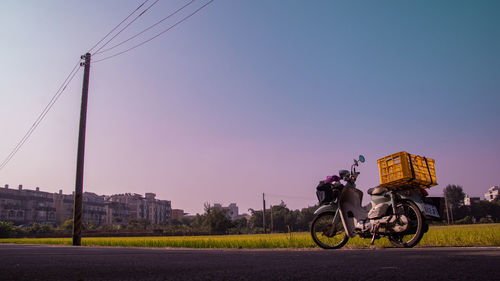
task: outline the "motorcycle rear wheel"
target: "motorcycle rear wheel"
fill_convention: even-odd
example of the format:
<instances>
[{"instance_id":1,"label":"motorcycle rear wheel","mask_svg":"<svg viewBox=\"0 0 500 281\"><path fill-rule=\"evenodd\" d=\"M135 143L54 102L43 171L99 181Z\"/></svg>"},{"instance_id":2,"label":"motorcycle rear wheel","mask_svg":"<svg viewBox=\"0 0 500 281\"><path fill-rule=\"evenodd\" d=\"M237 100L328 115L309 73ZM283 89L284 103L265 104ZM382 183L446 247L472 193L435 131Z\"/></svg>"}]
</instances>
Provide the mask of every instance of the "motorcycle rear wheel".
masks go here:
<instances>
[{"instance_id":1,"label":"motorcycle rear wheel","mask_svg":"<svg viewBox=\"0 0 500 281\"><path fill-rule=\"evenodd\" d=\"M401 203L397 204L397 211L399 215L405 215L408 220L408 229L401 233L395 233L387 237L393 245L397 247L411 248L418 244L422 238L424 233L424 224L422 215L419 209L413 202L406 201Z\"/></svg>"},{"instance_id":2,"label":"motorcycle rear wheel","mask_svg":"<svg viewBox=\"0 0 500 281\"><path fill-rule=\"evenodd\" d=\"M311 225L311 235L315 243L320 247L324 249L337 249L343 247L347 243L349 238L346 233L343 224L340 218L334 226L333 221L335 216L335 212L326 212L320 214L315 217Z\"/></svg>"}]
</instances>

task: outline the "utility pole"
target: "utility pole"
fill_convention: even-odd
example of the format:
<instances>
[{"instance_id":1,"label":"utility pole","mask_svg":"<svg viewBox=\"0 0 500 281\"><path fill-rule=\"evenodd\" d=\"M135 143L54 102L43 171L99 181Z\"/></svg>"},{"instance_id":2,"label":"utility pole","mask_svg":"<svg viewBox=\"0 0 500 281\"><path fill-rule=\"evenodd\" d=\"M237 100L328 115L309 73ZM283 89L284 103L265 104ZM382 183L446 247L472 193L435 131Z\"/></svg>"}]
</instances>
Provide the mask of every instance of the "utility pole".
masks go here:
<instances>
[{"instance_id":1,"label":"utility pole","mask_svg":"<svg viewBox=\"0 0 500 281\"><path fill-rule=\"evenodd\" d=\"M273 224L273 207L274 206L270 205L270 221L271 219L270 224L270 233L273 233L273 227L274 229Z\"/></svg>"},{"instance_id":2,"label":"utility pole","mask_svg":"<svg viewBox=\"0 0 500 281\"><path fill-rule=\"evenodd\" d=\"M263 192L262 196L263 200L263 231L265 235L266 233L266 221L265 216L266 218L266 213L265 210L266 212L265 196Z\"/></svg>"},{"instance_id":3,"label":"utility pole","mask_svg":"<svg viewBox=\"0 0 500 281\"><path fill-rule=\"evenodd\" d=\"M75 185L74 204L73 229L73 246L81 246L82 217L83 203L82 196L83 198L84 161L85 143L86 125L88 94L89 74L90 68L91 54L87 53L81 57L86 62L79 64L84 66L84 73L82 90L82 94L80 118L79 133L77 157L76 181Z\"/></svg>"},{"instance_id":4,"label":"utility pole","mask_svg":"<svg viewBox=\"0 0 500 281\"><path fill-rule=\"evenodd\" d=\"M453 208L453 206L450 206L451 220L452 224L454 224Z\"/></svg>"},{"instance_id":5,"label":"utility pole","mask_svg":"<svg viewBox=\"0 0 500 281\"><path fill-rule=\"evenodd\" d=\"M445 205L447 216L447 220L449 226L450 223L450 218L448 205L446 193L444 193Z\"/></svg>"}]
</instances>

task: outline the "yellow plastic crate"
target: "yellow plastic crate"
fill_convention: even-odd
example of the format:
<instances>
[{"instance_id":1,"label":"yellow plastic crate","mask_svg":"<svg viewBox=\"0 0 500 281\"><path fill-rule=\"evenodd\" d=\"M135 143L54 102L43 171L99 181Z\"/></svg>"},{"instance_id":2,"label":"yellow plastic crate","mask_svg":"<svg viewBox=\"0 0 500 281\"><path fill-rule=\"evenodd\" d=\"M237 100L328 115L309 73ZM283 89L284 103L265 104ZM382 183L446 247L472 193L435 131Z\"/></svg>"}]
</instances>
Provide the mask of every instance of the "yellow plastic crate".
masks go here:
<instances>
[{"instance_id":1,"label":"yellow plastic crate","mask_svg":"<svg viewBox=\"0 0 500 281\"><path fill-rule=\"evenodd\" d=\"M432 159L410 154L404 151L389 155L378 160L377 161L379 167L380 181L380 185L389 188L395 188L416 187L424 189L433 186L437 185L435 169L435 161Z\"/></svg>"}]
</instances>

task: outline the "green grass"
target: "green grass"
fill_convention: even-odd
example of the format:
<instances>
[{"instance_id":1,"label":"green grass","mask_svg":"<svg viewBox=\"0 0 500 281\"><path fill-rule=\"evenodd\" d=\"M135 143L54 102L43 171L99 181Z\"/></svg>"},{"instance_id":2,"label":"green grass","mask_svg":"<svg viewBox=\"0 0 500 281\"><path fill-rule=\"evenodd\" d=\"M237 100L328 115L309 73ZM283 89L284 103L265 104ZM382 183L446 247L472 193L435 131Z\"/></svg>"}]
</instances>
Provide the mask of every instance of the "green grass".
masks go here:
<instances>
[{"instance_id":1,"label":"green grass","mask_svg":"<svg viewBox=\"0 0 500 281\"><path fill-rule=\"evenodd\" d=\"M274 234L203 236L153 237L120 237L82 238L82 245L87 246L113 246L136 247L213 248L309 248L316 247L311 238L309 233L293 233L291 234ZM500 246L500 224L479 224L475 225L439 226L431 226L429 231L425 234L418 246ZM17 238L15 239L0 239L0 243L39 244L71 245L72 241L71 238ZM356 236L347 243L346 248L361 248L370 247L370 239L362 239ZM381 247L392 246L385 237L375 241L375 247Z\"/></svg>"}]
</instances>

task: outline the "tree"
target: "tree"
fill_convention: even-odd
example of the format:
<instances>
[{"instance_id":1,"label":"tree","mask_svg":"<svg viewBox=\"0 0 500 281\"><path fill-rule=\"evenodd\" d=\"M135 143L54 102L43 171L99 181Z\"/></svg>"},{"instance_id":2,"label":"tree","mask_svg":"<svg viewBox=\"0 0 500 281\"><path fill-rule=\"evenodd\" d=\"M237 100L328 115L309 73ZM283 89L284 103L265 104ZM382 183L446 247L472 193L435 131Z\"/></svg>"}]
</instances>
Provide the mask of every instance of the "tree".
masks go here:
<instances>
[{"instance_id":1,"label":"tree","mask_svg":"<svg viewBox=\"0 0 500 281\"><path fill-rule=\"evenodd\" d=\"M287 208L286 204L282 201L279 205L272 206L273 224L273 231L282 232L287 232L289 228L293 228L297 219L297 213ZM267 215L266 218L267 220Z\"/></svg>"},{"instance_id":2,"label":"tree","mask_svg":"<svg viewBox=\"0 0 500 281\"><path fill-rule=\"evenodd\" d=\"M500 221L500 202L495 201L491 202L486 201L488 200L484 200L477 203L471 205L470 215L476 218L477 219L490 217L493 221L498 222Z\"/></svg>"},{"instance_id":3,"label":"tree","mask_svg":"<svg viewBox=\"0 0 500 281\"><path fill-rule=\"evenodd\" d=\"M142 218L140 219L132 218L128 220L126 228L129 230L147 230L147 229L150 224L149 220Z\"/></svg>"},{"instance_id":4,"label":"tree","mask_svg":"<svg viewBox=\"0 0 500 281\"><path fill-rule=\"evenodd\" d=\"M178 226L182 225L183 224L180 219L172 219L169 221L169 225Z\"/></svg>"},{"instance_id":5,"label":"tree","mask_svg":"<svg viewBox=\"0 0 500 281\"><path fill-rule=\"evenodd\" d=\"M255 210L251 208L247 210L249 211L251 215L250 219L248 223L249 228L250 228L255 231L259 232L263 227L263 214L262 210ZM266 212L266 221L270 222L270 212Z\"/></svg>"},{"instance_id":6,"label":"tree","mask_svg":"<svg viewBox=\"0 0 500 281\"><path fill-rule=\"evenodd\" d=\"M185 216L181 218L179 219L181 220L179 220L182 225L191 226L194 220L194 218Z\"/></svg>"},{"instance_id":7,"label":"tree","mask_svg":"<svg viewBox=\"0 0 500 281\"><path fill-rule=\"evenodd\" d=\"M459 208L459 207L463 205L463 201L465 196L462 186L451 184L445 187L444 191L444 195L450 207L455 210Z\"/></svg>"},{"instance_id":8,"label":"tree","mask_svg":"<svg viewBox=\"0 0 500 281\"><path fill-rule=\"evenodd\" d=\"M83 228L86 230L96 230L100 227L99 226L95 221L90 221L88 222L84 222L83 224Z\"/></svg>"},{"instance_id":9,"label":"tree","mask_svg":"<svg viewBox=\"0 0 500 281\"><path fill-rule=\"evenodd\" d=\"M66 219L68 220L64 221L60 228L64 230L71 231L73 226L73 219Z\"/></svg>"},{"instance_id":10,"label":"tree","mask_svg":"<svg viewBox=\"0 0 500 281\"><path fill-rule=\"evenodd\" d=\"M234 226L240 230L246 228L248 224L247 219L243 217L238 219L237 219L233 222Z\"/></svg>"},{"instance_id":11,"label":"tree","mask_svg":"<svg viewBox=\"0 0 500 281\"><path fill-rule=\"evenodd\" d=\"M16 226L14 226L12 222L8 222L0 221L0 238L8 238L15 234L16 232Z\"/></svg>"},{"instance_id":12,"label":"tree","mask_svg":"<svg viewBox=\"0 0 500 281\"><path fill-rule=\"evenodd\" d=\"M27 228L27 232L30 234L38 235L41 234L45 234L54 232L54 228L50 225L46 224L34 223L34 224Z\"/></svg>"},{"instance_id":13,"label":"tree","mask_svg":"<svg viewBox=\"0 0 500 281\"><path fill-rule=\"evenodd\" d=\"M308 231L310 226L310 224L314 218L314 213L318 207L316 204L315 206L304 208L301 211L298 220L298 229L296 230L303 231Z\"/></svg>"},{"instance_id":14,"label":"tree","mask_svg":"<svg viewBox=\"0 0 500 281\"><path fill-rule=\"evenodd\" d=\"M205 204L205 214L202 216L203 218L202 226L209 231L210 234L225 234L229 228L234 226L230 219L228 218L227 213L228 210L225 210L221 208L214 208L209 204Z\"/></svg>"},{"instance_id":15,"label":"tree","mask_svg":"<svg viewBox=\"0 0 500 281\"><path fill-rule=\"evenodd\" d=\"M267 226L270 227L271 217L272 212L273 231L277 232L300 231L308 231L311 223L314 217L314 213L318 206L313 206L305 208L301 210L290 210L286 205L283 201L278 205L272 205L272 210L266 210L266 218ZM262 231L262 210L248 209L251 215L251 216L248 222L248 229L255 233Z\"/></svg>"}]
</instances>

